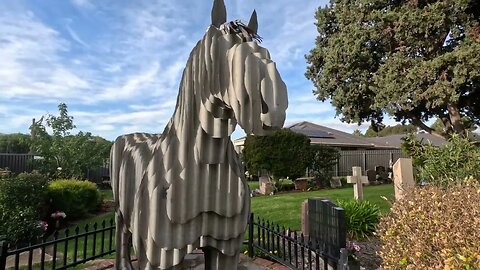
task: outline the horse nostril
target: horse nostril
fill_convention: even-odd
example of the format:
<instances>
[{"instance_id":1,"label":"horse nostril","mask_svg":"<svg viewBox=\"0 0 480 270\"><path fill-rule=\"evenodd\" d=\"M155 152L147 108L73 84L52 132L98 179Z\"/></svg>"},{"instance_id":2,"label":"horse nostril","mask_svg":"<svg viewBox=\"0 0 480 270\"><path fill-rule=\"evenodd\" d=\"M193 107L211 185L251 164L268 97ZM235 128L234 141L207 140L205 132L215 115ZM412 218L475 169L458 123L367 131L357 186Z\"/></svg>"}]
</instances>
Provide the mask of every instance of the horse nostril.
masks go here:
<instances>
[{"instance_id":1,"label":"horse nostril","mask_svg":"<svg viewBox=\"0 0 480 270\"><path fill-rule=\"evenodd\" d=\"M262 114L264 114L268 113L268 106L265 102L263 98L261 98L262 112Z\"/></svg>"}]
</instances>

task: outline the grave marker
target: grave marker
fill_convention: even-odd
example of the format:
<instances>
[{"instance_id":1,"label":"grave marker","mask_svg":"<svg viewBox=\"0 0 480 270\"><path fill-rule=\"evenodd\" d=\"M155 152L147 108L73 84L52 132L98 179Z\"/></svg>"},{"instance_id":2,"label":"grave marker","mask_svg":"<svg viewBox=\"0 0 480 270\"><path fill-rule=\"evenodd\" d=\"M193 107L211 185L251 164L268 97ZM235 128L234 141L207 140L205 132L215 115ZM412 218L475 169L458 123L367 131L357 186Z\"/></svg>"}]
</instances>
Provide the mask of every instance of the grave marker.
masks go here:
<instances>
[{"instance_id":1,"label":"grave marker","mask_svg":"<svg viewBox=\"0 0 480 270\"><path fill-rule=\"evenodd\" d=\"M363 199L363 185L364 183L368 183L368 179L367 176L362 176L362 168L360 167L352 167L352 176L347 176L347 182L349 183L353 183L354 194L354 198L358 201L362 201Z\"/></svg>"},{"instance_id":2,"label":"grave marker","mask_svg":"<svg viewBox=\"0 0 480 270\"><path fill-rule=\"evenodd\" d=\"M393 166L393 175L395 190L395 199L398 200L404 197L407 191L415 186L415 182L414 178L413 173L412 159L408 158L399 158Z\"/></svg>"}]
</instances>

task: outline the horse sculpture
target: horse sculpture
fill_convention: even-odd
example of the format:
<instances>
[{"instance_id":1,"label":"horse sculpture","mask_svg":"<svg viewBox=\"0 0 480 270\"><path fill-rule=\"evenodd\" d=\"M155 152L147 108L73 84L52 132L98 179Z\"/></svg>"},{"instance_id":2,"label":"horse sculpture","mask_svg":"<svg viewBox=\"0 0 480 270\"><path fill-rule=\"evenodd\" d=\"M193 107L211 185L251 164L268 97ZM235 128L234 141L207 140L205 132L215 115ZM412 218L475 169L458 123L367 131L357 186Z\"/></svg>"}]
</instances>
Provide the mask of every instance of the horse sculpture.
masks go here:
<instances>
[{"instance_id":1,"label":"horse sculpture","mask_svg":"<svg viewBox=\"0 0 480 270\"><path fill-rule=\"evenodd\" d=\"M116 207L116 269L133 269L130 260L130 244L134 247L140 269L180 269L184 256L199 247L205 253L205 269L229 270L237 269L239 249L242 243L250 211L250 196L241 162L233 147L230 137L237 123L249 134L266 135L269 131L283 126L287 104L286 87L269 55L268 51L257 44L254 39L258 39L255 10L247 26L238 21L226 23L226 10L222 0L215 0L212 12L212 24L190 54L180 85L175 112L161 135L135 133L118 137L113 145L111 155L111 179Z\"/></svg>"}]
</instances>

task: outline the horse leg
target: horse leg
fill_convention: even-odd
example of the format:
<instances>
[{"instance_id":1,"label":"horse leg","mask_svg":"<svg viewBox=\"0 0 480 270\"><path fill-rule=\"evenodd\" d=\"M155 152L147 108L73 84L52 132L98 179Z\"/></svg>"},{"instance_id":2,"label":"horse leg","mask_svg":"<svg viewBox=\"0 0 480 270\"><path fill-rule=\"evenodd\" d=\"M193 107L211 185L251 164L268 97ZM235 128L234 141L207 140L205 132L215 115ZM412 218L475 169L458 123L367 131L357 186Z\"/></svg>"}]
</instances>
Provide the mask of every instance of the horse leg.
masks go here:
<instances>
[{"instance_id":1,"label":"horse leg","mask_svg":"<svg viewBox=\"0 0 480 270\"><path fill-rule=\"evenodd\" d=\"M233 256L229 256L222 253L218 250L211 247L207 247L202 249L204 253L205 261L205 270L223 270L227 269L232 270L236 270L238 265L239 259L239 253Z\"/></svg>"},{"instance_id":2,"label":"horse leg","mask_svg":"<svg viewBox=\"0 0 480 270\"><path fill-rule=\"evenodd\" d=\"M130 252L130 248L131 234L126 227L124 223L122 218L121 213L116 212L115 217L116 215L116 259L115 263L116 269L121 270L133 270L133 267L131 263Z\"/></svg>"}]
</instances>

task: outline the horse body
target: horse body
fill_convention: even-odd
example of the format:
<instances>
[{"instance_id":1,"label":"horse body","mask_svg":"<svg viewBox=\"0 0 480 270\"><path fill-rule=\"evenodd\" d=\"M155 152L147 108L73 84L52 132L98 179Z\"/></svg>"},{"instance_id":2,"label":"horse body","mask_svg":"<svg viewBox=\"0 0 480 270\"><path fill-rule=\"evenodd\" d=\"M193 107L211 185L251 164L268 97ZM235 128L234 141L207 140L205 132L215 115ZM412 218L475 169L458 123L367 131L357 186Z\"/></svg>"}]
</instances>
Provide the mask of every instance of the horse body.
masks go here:
<instances>
[{"instance_id":1,"label":"horse body","mask_svg":"<svg viewBox=\"0 0 480 270\"><path fill-rule=\"evenodd\" d=\"M225 33L213 24L192 51L183 74L175 112L161 135L139 133L121 136L115 140L111 155L111 177L116 209L117 233L117 269L131 269L129 250L130 238L136 253L140 269L177 269L186 254L198 248L203 248L206 256L206 269L236 269L239 251L250 211L250 196L240 159L234 149L230 136L238 122L247 133L261 134L265 132L265 128L283 126L286 106L286 88L266 50L254 42L244 42L241 35Z\"/></svg>"}]
</instances>

